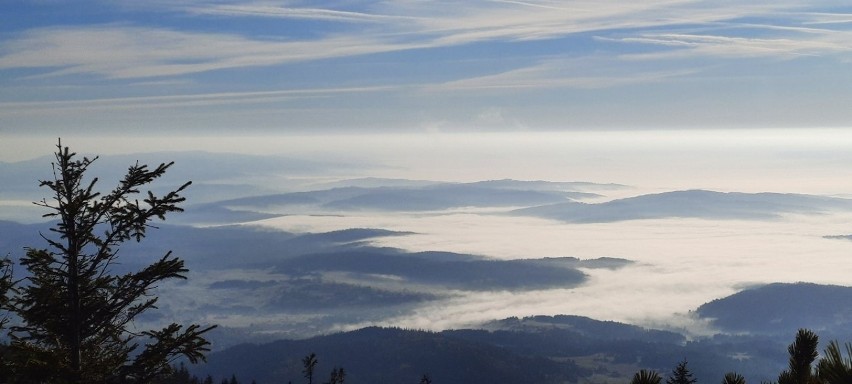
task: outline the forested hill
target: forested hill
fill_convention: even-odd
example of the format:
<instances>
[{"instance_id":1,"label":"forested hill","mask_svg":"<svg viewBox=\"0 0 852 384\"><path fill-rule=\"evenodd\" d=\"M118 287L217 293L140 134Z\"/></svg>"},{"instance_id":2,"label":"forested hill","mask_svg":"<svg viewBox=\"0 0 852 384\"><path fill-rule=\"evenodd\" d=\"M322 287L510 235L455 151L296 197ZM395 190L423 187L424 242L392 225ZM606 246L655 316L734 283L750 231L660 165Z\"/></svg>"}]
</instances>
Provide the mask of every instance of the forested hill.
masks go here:
<instances>
[{"instance_id":1,"label":"forested hill","mask_svg":"<svg viewBox=\"0 0 852 384\"><path fill-rule=\"evenodd\" d=\"M806 283L787 284L783 283L776 283L747 289L730 296L712 301L699 307L696 312L701 317L711 319L714 325L723 331L730 332L758 334L788 334L789 330L803 327L818 330L825 336L843 339L852 338L852 287Z\"/></svg>"},{"instance_id":2,"label":"forested hill","mask_svg":"<svg viewBox=\"0 0 852 384\"><path fill-rule=\"evenodd\" d=\"M209 356L208 363L200 371L218 378L232 375L261 383L302 382L302 357L315 352L319 361L317 369L319 379L323 381L333 368L342 367L347 371L346 383L416 383L422 375L428 373L436 383L464 384L491 383L560 383L566 380L574 381L589 373L570 362L557 362L541 356L523 356L491 344L470 341L447 334L389 328L372 328L303 340L284 340L262 345L239 345Z\"/></svg>"},{"instance_id":3,"label":"forested hill","mask_svg":"<svg viewBox=\"0 0 852 384\"><path fill-rule=\"evenodd\" d=\"M254 380L259 384L304 382L302 359L313 352L318 358L316 382L325 382L332 369L342 367L347 371L346 383L417 383L423 374L428 374L435 383L464 384L507 383L558 383L584 381L626 383L638 369L645 368L666 372L685 357L700 382L718 381L727 371L743 372L751 383L774 379L786 363L786 340L746 337L728 338L722 337L687 342L682 335L671 332L648 330L635 326L574 316L537 316L523 319L513 318L488 324L490 330L472 329L431 332L393 328L370 328L301 340L284 340L263 344L243 344L210 354L208 364L191 368L199 377L229 378L232 374L246 382Z\"/></svg>"},{"instance_id":4,"label":"forested hill","mask_svg":"<svg viewBox=\"0 0 852 384\"><path fill-rule=\"evenodd\" d=\"M206 365L193 368L198 375L226 378L234 374L247 382L254 380L259 384L303 381L301 359L313 352L319 359L318 378L322 380L335 368L344 367L347 372L346 383L416 383L423 374L428 374L435 383L465 384L494 383L548 383L584 380L598 383L625 383L641 368L667 373L680 361L686 360L699 382L717 382L728 372L735 371L745 376L748 382L774 381L787 364L787 346L799 327L812 327L821 335L819 351L823 350L831 340L852 341L851 323L852 288L804 283L790 284L779 283L753 287L733 295L704 304L694 312L698 320L708 320L723 332L711 337L690 339L677 332L647 329L637 326L576 316L538 316L497 320L484 324L478 329L463 329L434 332L375 327L300 340L285 340L264 344L243 344L211 354Z\"/></svg>"}]
</instances>

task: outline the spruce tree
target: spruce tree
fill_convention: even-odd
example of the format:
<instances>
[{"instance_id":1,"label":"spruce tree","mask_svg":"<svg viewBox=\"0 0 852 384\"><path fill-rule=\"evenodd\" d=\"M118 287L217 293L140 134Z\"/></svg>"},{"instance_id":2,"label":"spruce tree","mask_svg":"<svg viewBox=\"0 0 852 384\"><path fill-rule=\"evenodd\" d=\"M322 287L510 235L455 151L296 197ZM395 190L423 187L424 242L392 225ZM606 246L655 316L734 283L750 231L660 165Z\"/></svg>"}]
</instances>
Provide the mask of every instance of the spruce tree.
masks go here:
<instances>
[{"instance_id":1,"label":"spruce tree","mask_svg":"<svg viewBox=\"0 0 852 384\"><path fill-rule=\"evenodd\" d=\"M315 353L311 353L302 359L303 367L304 367L303 371L304 377L308 380L308 384L313 384L313 377L315 370L318 361Z\"/></svg>"},{"instance_id":2,"label":"spruce tree","mask_svg":"<svg viewBox=\"0 0 852 384\"><path fill-rule=\"evenodd\" d=\"M689 370L687 367L687 360L682 360L684 361L679 362L666 382L668 384L694 384L697 380L693 378L693 374Z\"/></svg>"},{"instance_id":3,"label":"spruce tree","mask_svg":"<svg viewBox=\"0 0 852 384\"><path fill-rule=\"evenodd\" d=\"M182 260L172 255L170 251L140 271L118 275L113 273L120 246L129 240L142 241L153 219L164 220L167 214L183 210L177 205L186 200L181 195L190 182L160 197L149 191L140 197L141 189L163 176L173 163L163 164L153 168L137 163L129 167L125 176L111 191L102 194L96 190L98 179L89 177L87 171L96 158L79 158L59 141L53 165L53 180L40 181L40 186L48 188L53 196L35 203L49 211L44 216L55 222L49 234L41 234L48 244L48 248L29 248L19 262L27 271L26 276L1 303L18 318L10 329L9 357L2 362L11 382L32 383L146 383L172 370L173 361L182 356L192 363L203 360L210 344L202 335L214 327L172 324L159 330L135 331L131 324L137 316L155 307L158 298L151 291L161 282L172 279L185 279L186 269Z\"/></svg>"},{"instance_id":4,"label":"spruce tree","mask_svg":"<svg viewBox=\"0 0 852 384\"><path fill-rule=\"evenodd\" d=\"M346 374L343 368L335 368L331 371L330 378L328 384L344 384L345 380Z\"/></svg>"},{"instance_id":5,"label":"spruce tree","mask_svg":"<svg viewBox=\"0 0 852 384\"><path fill-rule=\"evenodd\" d=\"M12 262L9 256L7 256L0 260L0 310L5 311L0 316L0 330L4 329L9 320L8 311L10 304L11 295L14 291L13 268Z\"/></svg>"}]
</instances>

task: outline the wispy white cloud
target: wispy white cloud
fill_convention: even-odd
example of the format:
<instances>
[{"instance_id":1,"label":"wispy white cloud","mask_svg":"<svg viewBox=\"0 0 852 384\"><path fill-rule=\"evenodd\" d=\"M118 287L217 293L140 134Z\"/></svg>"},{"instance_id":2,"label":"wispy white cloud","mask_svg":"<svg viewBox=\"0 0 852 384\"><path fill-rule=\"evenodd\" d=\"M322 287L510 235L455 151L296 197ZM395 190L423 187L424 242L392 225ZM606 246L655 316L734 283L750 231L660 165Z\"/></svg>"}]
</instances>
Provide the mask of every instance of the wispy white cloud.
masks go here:
<instances>
[{"instance_id":1,"label":"wispy white cloud","mask_svg":"<svg viewBox=\"0 0 852 384\"><path fill-rule=\"evenodd\" d=\"M318 8L303 8L272 5L265 3L242 3L240 4L215 4L207 6L192 7L187 10L191 13L207 15L282 18L300 19L321 20L339 22L363 22L374 23L389 22L413 19L414 17L386 15Z\"/></svg>"},{"instance_id":2,"label":"wispy white cloud","mask_svg":"<svg viewBox=\"0 0 852 384\"><path fill-rule=\"evenodd\" d=\"M52 101L24 102L0 102L0 116L33 113L39 114L54 113L63 113L70 110L114 110L131 109L203 107L222 105L252 104L287 101L293 99L304 99L314 97L324 97L343 94L350 94L380 92L393 90L398 88L387 86L370 87L309 89L251 92L231 92L200 94L135 97L129 97Z\"/></svg>"},{"instance_id":3,"label":"wispy white cloud","mask_svg":"<svg viewBox=\"0 0 852 384\"><path fill-rule=\"evenodd\" d=\"M181 6L185 12L196 15L272 17L321 20L348 23L372 23L373 29L358 28L319 37L295 39L287 36L261 38L230 33L211 33L123 24L77 27L66 26L31 30L0 44L0 68L43 68L48 75L92 75L113 79L176 76L216 70L264 66L405 50L462 45L486 41L515 41L548 39L586 32L597 32L613 41L670 47L669 55L682 55L687 47L690 53L726 57L742 55L793 55L844 52L849 48L847 32L829 30L791 31L782 38L752 38L745 36L724 36L636 32L648 28L662 29L687 25L709 25L750 17L790 17L802 5L795 2L759 2L748 4L721 4L690 0L653 0L639 3L581 1L561 2L541 0L517 1L480 1L463 3L439 1L425 3L391 1L370 3L368 9L355 11L294 4L274 5L265 2L231 3L192 2ZM843 15L802 14L812 23L843 20ZM797 28L778 24L777 28ZM658 57L653 54L635 57Z\"/></svg>"},{"instance_id":4,"label":"wispy white cloud","mask_svg":"<svg viewBox=\"0 0 852 384\"><path fill-rule=\"evenodd\" d=\"M544 1L470 1L462 5L431 1L429 7L419 3L404 2L393 7L386 13L415 14L419 16L418 23L406 27L412 32L435 35L441 44L460 44L488 40L529 40L555 38L576 33L697 25L704 25L735 20L750 17L776 17L783 13L791 13L802 6L793 2L759 2L727 4L716 2L688 0L653 0L644 2ZM453 13L444 12L452 7Z\"/></svg>"},{"instance_id":5,"label":"wispy white cloud","mask_svg":"<svg viewBox=\"0 0 852 384\"><path fill-rule=\"evenodd\" d=\"M478 91L487 90L498 91L502 90L509 91L555 88L596 89L635 84L657 82L672 78L690 75L700 71L696 68L668 70L638 70L634 68L628 71L621 69L615 68L604 58L590 58L579 60L562 58L564 59L550 59L533 65L496 74L463 79L426 87L429 91Z\"/></svg>"},{"instance_id":6,"label":"wispy white cloud","mask_svg":"<svg viewBox=\"0 0 852 384\"><path fill-rule=\"evenodd\" d=\"M107 26L50 28L29 31L19 38L0 46L0 68L46 68L50 76L78 74L94 75L117 79L181 75L223 69L262 66L391 51L411 48L415 45L402 45L381 41L371 37L347 36L333 36L318 40L290 41L260 40L229 34L213 34L117 25Z\"/></svg>"},{"instance_id":7,"label":"wispy white cloud","mask_svg":"<svg viewBox=\"0 0 852 384\"><path fill-rule=\"evenodd\" d=\"M808 19L803 23L806 25L833 24L845 24L852 23L852 14L848 13L824 13L817 12L805 14Z\"/></svg>"},{"instance_id":8,"label":"wispy white cloud","mask_svg":"<svg viewBox=\"0 0 852 384\"><path fill-rule=\"evenodd\" d=\"M721 58L738 57L768 57L788 58L802 56L820 55L852 52L852 34L844 31L824 31L820 33L810 31L811 38L788 37L784 38L766 38L738 37L715 35L683 34L645 34L635 37L628 37L608 40L629 43L636 43L668 47L674 49L655 52L625 55L621 57L636 59L658 59L697 56L708 56Z\"/></svg>"},{"instance_id":9,"label":"wispy white cloud","mask_svg":"<svg viewBox=\"0 0 852 384\"><path fill-rule=\"evenodd\" d=\"M848 120L848 108L842 105L846 62L852 61L852 39L844 13L829 13L831 2L761 1L648 0L643 2L515 0L318 2L292 1L279 2L200 0L127 4L103 0L122 8L114 23L93 25L69 24L6 33L0 41L0 100L34 100L0 104L4 126L63 130L69 120L61 115L72 111L86 127L95 119L108 130L131 113L141 123L189 130L254 125L263 129L280 129L284 120L288 127L396 127L424 124L426 130L481 126L493 129L532 127L719 125L839 125ZM801 58L782 63L793 72L823 56L826 70L788 77L761 69L768 61ZM570 112L556 99L537 92L542 90L561 95L591 95L573 99ZM132 17L142 8L146 17L152 12L169 13L163 21ZM236 82L243 91L301 88L293 91L226 93ZM152 93L184 96L140 98L127 96ZM606 105L614 98L619 98L617 114ZM735 98L717 97L723 87ZM738 92L747 86L764 92ZM777 92L795 88L804 92ZM464 103L449 100L463 96ZM82 101L51 101L77 98Z\"/></svg>"}]
</instances>

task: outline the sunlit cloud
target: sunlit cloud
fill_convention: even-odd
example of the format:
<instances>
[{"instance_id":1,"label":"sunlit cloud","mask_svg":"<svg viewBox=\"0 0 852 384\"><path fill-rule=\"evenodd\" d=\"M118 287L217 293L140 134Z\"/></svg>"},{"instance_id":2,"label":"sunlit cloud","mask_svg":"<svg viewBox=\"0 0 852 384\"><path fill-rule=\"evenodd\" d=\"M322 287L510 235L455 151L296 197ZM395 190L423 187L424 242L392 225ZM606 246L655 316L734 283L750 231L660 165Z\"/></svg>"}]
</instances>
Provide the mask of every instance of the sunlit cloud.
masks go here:
<instances>
[{"instance_id":1,"label":"sunlit cloud","mask_svg":"<svg viewBox=\"0 0 852 384\"><path fill-rule=\"evenodd\" d=\"M23 36L0 47L0 69L17 68L45 68L48 76L91 74L116 79L171 76L225 69L264 66L390 51L413 47L397 45L368 38L344 36L329 37L318 41L267 41L226 34L200 33L161 29L115 25L107 26L51 28L28 31Z\"/></svg>"},{"instance_id":2,"label":"sunlit cloud","mask_svg":"<svg viewBox=\"0 0 852 384\"><path fill-rule=\"evenodd\" d=\"M13 27L0 38L0 110L6 126L59 130L68 120L53 117L60 112L76 111L82 124L109 130L125 116L108 111L135 108L164 112L139 114L141 124L195 130L205 127L222 130L238 125L266 129L296 126L318 128L353 126L386 129L423 126L426 130L489 126L481 129L513 129L593 126L607 128L735 125L742 126L839 126L850 120L839 87L826 86L848 81L844 67L852 58L849 12L838 12L834 1L758 1L746 3L687 0L616 1L476 0L466 2L434 1L392 1L344 2L192 0L177 3L157 0L141 3L103 1L103 16L95 24L71 18ZM310 92L255 94L279 90L323 90L331 88L373 89L365 92L341 92L332 100ZM763 69L778 60L799 76L786 76ZM479 119L477 112L499 106L503 119ZM198 113L199 107L217 105L227 120ZM558 93L575 101L568 113L543 113L566 109L553 96ZM531 98L513 101L502 100L518 90ZM798 95L808 94L816 101L804 109ZM247 93L230 97L217 96L236 87ZM178 96L173 99L133 99L154 94ZM806 69L816 59L824 63L820 72ZM81 99L80 106L53 101ZM722 92L735 97L709 100ZM465 97L465 105L454 101L454 97ZM778 92L781 87L799 92Z\"/></svg>"},{"instance_id":3,"label":"sunlit cloud","mask_svg":"<svg viewBox=\"0 0 852 384\"><path fill-rule=\"evenodd\" d=\"M385 86L368 87L282 90L276 91L244 92L230 92L198 94L111 98L50 101L28 102L0 102L0 116L33 113L41 114L46 113L64 113L71 110L109 110L163 108L206 107L224 105L253 104L279 102L296 99L317 98L335 95L381 92L397 89L397 87Z\"/></svg>"},{"instance_id":4,"label":"sunlit cloud","mask_svg":"<svg viewBox=\"0 0 852 384\"><path fill-rule=\"evenodd\" d=\"M185 7L189 13L199 15L273 17L323 20L348 23L365 22L378 24L377 28L361 29L309 39L293 39L287 36L258 38L229 33L208 33L121 24L78 27L67 26L29 30L0 46L0 68L44 68L49 75L93 74L113 79L174 76L224 69L279 65L288 63L416 49L452 46L487 41L515 41L549 39L587 32L601 32L627 34L619 41L679 48L686 46L707 55L729 56L733 55L812 54L849 50L842 35L832 39L830 34L815 38L809 34L796 37L758 39L738 36L731 37L666 33L631 33L630 30L690 25L708 25L745 17L772 16L797 8L786 3L721 6L686 0L658 0L649 2L616 4L595 2L508 2L478 1L461 4L441 2L420 3L402 2L382 2L374 4L370 13L317 7L273 6L266 3L231 4L195 4Z\"/></svg>"},{"instance_id":5,"label":"sunlit cloud","mask_svg":"<svg viewBox=\"0 0 852 384\"><path fill-rule=\"evenodd\" d=\"M365 22L370 23L376 23L409 20L414 18L412 17L385 15L317 8L302 8L279 6L274 6L268 3L218 4L206 6L189 8L189 12L199 14L227 16L256 17L291 19L301 19L359 23Z\"/></svg>"},{"instance_id":6,"label":"sunlit cloud","mask_svg":"<svg viewBox=\"0 0 852 384\"><path fill-rule=\"evenodd\" d=\"M668 79L690 75L700 71L696 69L656 70L637 70L627 71L610 68L602 70L601 66L606 66L606 60L578 60L563 59L559 60L549 60L530 66L496 74L458 80L425 88L432 91L480 91L485 90L498 91L502 90L509 91L555 88L593 89L604 88L635 84L659 82Z\"/></svg>"},{"instance_id":7,"label":"sunlit cloud","mask_svg":"<svg viewBox=\"0 0 852 384\"><path fill-rule=\"evenodd\" d=\"M810 13L806 15L810 18L803 23L806 25L833 24L843 24L852 23L852 14L848 13Z\"/></svg>"},{"instance_id":8,"label":"sunlit cloud","mask_svg":"<svg viewBox=\"0 0 852 384\"><path fill-rule=\"evenodd\" d=\"M813 56L826 54L845 53L852 51L852 45L849 41L849 33L845 32L825 33L823 38L815 39L773 38L749 38L712 35L672 34L650 34L613 40L628 43L634 43L663 46L674 49L660 52L623 55L622 58L641 59L658 59L679 57L702 56L739 58L758 57L766 57L789 58L800 56Z\"/></svg>"}]
</instances>

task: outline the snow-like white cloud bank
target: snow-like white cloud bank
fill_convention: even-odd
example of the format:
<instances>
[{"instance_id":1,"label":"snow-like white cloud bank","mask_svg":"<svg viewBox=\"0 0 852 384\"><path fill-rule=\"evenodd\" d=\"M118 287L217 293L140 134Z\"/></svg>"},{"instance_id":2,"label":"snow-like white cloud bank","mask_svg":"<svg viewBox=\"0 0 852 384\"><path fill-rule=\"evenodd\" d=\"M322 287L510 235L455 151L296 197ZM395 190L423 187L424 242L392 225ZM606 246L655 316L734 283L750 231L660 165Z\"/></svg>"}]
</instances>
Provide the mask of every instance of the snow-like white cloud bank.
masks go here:
<instances>
[{"instance_id":1,"label":"snow-like white cloud bank","mask_svg":"<svg viewBox=\"0 0 852 384\"><path fill-rule=\"evenodd\" d=\"M649 325L673 324L703 303L729 295L747 286L773 282L812 282L828 284L847 284L852 265L847 262L852 242L835 239L826 239L822 236L850 232L851 215L795 215L772 221L750 221L687 219L642 220L599 224L570 224L538 219L496 216L484 214L456 213L445 215L374 215L333 217L293 216L267 220L263 224L290 230L327 230L363 226L416 232L416 235L388 237L375 241L376 245L402 248L411 251L435 250L477 254L504 259L568 256L584 259L614 257L634 260L636 264L615 270L601 269L584 270L591 278L579 288L515 292L477 292L423 306L412 313L387 320L382 324L434 329L458 327L510 316L570 314Z\"/></svg>"}]
</instances>

